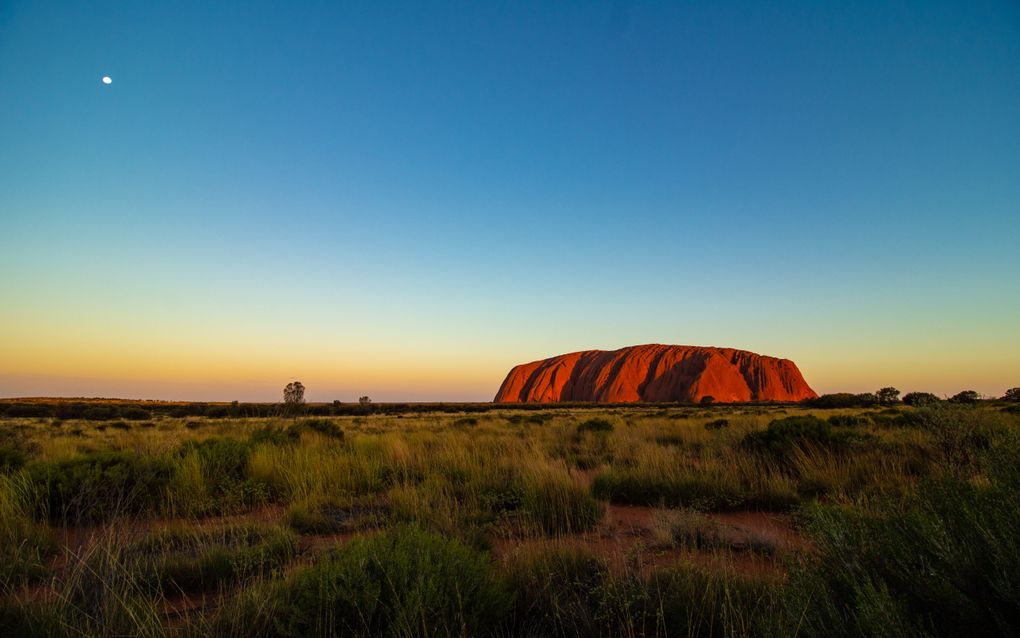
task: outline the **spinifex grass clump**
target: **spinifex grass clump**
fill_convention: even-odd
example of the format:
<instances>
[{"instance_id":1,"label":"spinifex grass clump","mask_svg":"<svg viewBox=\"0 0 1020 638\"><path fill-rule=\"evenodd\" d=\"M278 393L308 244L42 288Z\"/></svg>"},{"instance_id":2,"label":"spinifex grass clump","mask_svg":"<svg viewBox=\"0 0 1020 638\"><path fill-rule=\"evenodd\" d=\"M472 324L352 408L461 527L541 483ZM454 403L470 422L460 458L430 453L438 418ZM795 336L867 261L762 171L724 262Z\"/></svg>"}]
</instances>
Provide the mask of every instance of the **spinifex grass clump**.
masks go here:
<instances>
[{"instance_id":1,"label":"spinifex grass clump","mask_svg":"<svg viewBox=\"0 0 1020 638\"><path fill-rule=\"evenodd\" d=\"M48 529L34 521L35 508L34 495L31 484L22 473L9 476L0 475L0 592L10 586L20 585L43 578L47 574L45 563L56 551L56 545Z\"/></svg>"},{"instance_id":2,"label":"spinifex grass clump","mask_svg":"<svg viewBox=\"0 0 1020 638\"><path fill-rule=\"evenodd\" d=\"M279 569L293 557L297 548L297 539L293 534L281 529L249 525L240 525L211 530L196 530L180 527L157 532L136 543L127 546L121 556L127 569L137 572L140 584L165 594L205 590L254 576L266 576Z\"/></svg>"},{"instance_id":3,"label":"spinifex grass clump","mask_svg":"<svg viewBox=\"0 0 1020 638\"><path fill-rule=\"evenodd\" d=\"M527 522L536 527L542 532L550 535L581 532L591 529L601 520L604 512L604 505L593 497L588 490L578 484L565 473L553 471L541 471L522 478L523 492L521 509L525 514Z\"/></svg>"},{"instance_id":4,"label":"spinifex grass clump","mask_svg":"<svg viewBox=\"0 0 1020 638\"><path fill-rule=\"evenodd\" d=\"M244 617L251 636L488 636L503 618L511 603L511 594L498 578L488 557L455 541L431 534L412 526L398 528L367 538L351 541L318 560L314 566L303 568L261 596L258 592L237 602L242 611L226 609L223 618Z\"/></svg>"},{"instance_id":5,"label":"spinifex grass clump","mask_svg":"<svg viewBox=\"0 0 1020 638\"><path fill-rule=\"evenodd\" d=\"M905 502L891 501L880 504L875 513L844 507L822 507L810 510L810 529L819 550L794 577L786 595L789 616L809 635L1017 635L1020 631L1020 476L1016 459L1020 457L1020 443L1014 434L994 442L979 461L980 480L967 479L952 471L945 471L947 478L927 480Z\"/></svg>"},{"instance_id":6,"label":"spinifex grass clump","mask_svg":"<svg viewBox=\"0 0 1020 638\"><path fill-rule=\"evenodd\" d=\"M646 576L632 571L614 572L607 562L585 549L562 544L513 556L507 567L507 579L516 595L513 610L507 619L507 627L494 635L571 637L650 636L717 636L761 635L775 610L779 587L774 581L723 574L712 574L687 566L659 569Z\"/></svg>"}]
</instances>

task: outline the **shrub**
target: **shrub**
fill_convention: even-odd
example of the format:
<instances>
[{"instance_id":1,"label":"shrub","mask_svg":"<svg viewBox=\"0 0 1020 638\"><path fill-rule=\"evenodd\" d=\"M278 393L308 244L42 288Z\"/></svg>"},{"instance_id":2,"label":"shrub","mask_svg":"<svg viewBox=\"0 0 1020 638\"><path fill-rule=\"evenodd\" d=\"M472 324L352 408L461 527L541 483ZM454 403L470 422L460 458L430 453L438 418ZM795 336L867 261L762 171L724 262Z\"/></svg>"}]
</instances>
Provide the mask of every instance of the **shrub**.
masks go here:
<instances>
[{"instance_id":1,"label":"shrub","mask_svg":"<svg viewBox=\"0 0 1020 638\"><path fill-rule=\"evenodd\" d=\"M949 399L952 403L971 404L977 403L980 399L980 394L973 390L966 390L960 392Z\"/></svg>"},{"instance_id":2,"label":"shrub","mask_svg":"<svg viewBox=\"0 0 1020 638\"><path fill-rule=\"evenodd\" d=\"M717 419L706 423L704 427L707 430L717 430L729 427L729 423L728 419Z\"/></svg>"},{"instance_id":3,"label":"shrub","mask_svg":"<svg viewBox=\"0 0 1020 638\"><path fill-rule=\"evenodd\" d=\"M297 442L300 438L300 432L292 428L286 428L275 426L267 426L254 430L248 439L252 445L264 444L275 445L288 445Z\"/></svg>"},{"instance_id":4,"label":"shrub","mask_svg":"<svg viewBox=\"0 0 1020 638\"><path fill-rule=\"evenodd\" d=\"M15 443L8 442L0 444L0 474L6 474L19 469L24 466L27 461L28 456L25 450L22 446Z\"/></svg>"},{"instance_id":5,"label":"shrub","mask_svg":"<svg viewBox=\"0 0 1020 638\"><path fill-rule=\"evenodd\" d=\"M305 419L290 427L290 429L298 434L303 430L315 432L326 437L340 440L344 438L344 432L334 420L322 418Z\"/></svg>"},{"instance_id":6,"label":"shrub","mask_svg":"<svg viewBox=\"0 0 1020 638\"><path fill-rule=\"evenodd\" d=\"M82 411L81 418L85 420L111 420L119 417L120 413L117 407L106 405L89 406Z\"/></svg>"},{"instance_id":7,"label":"shrub","mask_svg":"<svg viewBox=\"0 0 1020 638\"><path fill-rule=\"evenodd\" d=\"M248 442L226 438L214 438L201 441L190 441L182 445L178 453L182 462L190 457L197 459L204 494L183 495L181 506L193 513L218 512L229 512L251 507L268 501L271 495L268 483L252 478L249 473L251 447ZM184 462L181 467L188 466Z\"/></svg>"},{"instance_id":8,"label":"shrub","mask_svg":"<svg viewBox=\"0 0 1020 638\"><path fill-rule=\"evenodd\" d=\"M150 419L151 415L147 410L137 407L128 407L120 409L120 416L125 419L139 421Z\"/></svg>"},{"instance_id":9,"label":"shrub","mask_svg":"<svg viewBox=\"0 0 1020 638\"><path fill-rule=\"evenodd\" d=\"M925 392L910 392L903 396L902 402L907 405L915 407L921 407L938 403L942 400L937 396L931 393Z\"/></svg>"},{"instance_id":10,"label":"shrub","mask_svg":"<svg viewBox=\"0 0 1020 638\"><path fill-rule=\"evenodd\" d=\"M42 513L56 521L91 523L108 519L119 514L134 514L151 513L162 504L172 477L172 468L166 461L158 458L137 457L129 453L115 452L103 452L52 463L33 462L27 468L35 489L41 496Z\"/></svg>"},{"instance_id":11,"label":"shrub","mask_svg":"<svg viewBox=\"0 0 1020 638\"><path fill-rule=\"evenodd\" d=\"M614 431L614 426L608 421L604 419L591 419L582 423L577 426L577 432L580 433L590 432L595 433L608 433Z\"/></svg>"},{"instance_id":12,"label":"shrub","mask_svg":"<svg viewBox=\"0 0 1020 638\"><path fill-rule=\"evenodd\" d=\"M834 427L857 427L864 426L871 422L871 419L865 416L857 415L834 415L827 418L828 423Z\"/></svg>"},{"instance_id":13,"label":"shrub","mask_svg":"<svg viewBox=\"0 0 1020 638\"><path fill-rule=\"evenodd\" d=\"M483 635L498 623L510 607L511 595L497 577L486 555L454 541L409 526L396 528L369 538L353 540L321 559L314 565L296 573L274 591L272 618L262 620L273 624L274 632L284 636L327 635L377 636L418 636L424 629L432 636Z\"/></svg>"},{"instance_id":14,"label":"shrub","mask_svg":"<svg viewBox=\"0 0 1020 638\"><path fill-rule=\"evenodd\" d=\"M835 393L833 394L825 394L813 399L807 400L803 403L813 408L830 409L864 407L869 407L878 403L878 398L875 394L869 393L858 394L846 393Z\"/></svg>"},{"instance_id":15,"label":"shrub","mask_svg":"<svg viewBox=\"0 0 1020 638\"><path fill-rule=\"evenodd\" d=\"M1020 387L1015 387L1007 390L1004 394L1002 398L1005 401L1020 403Z\"/></svg>"},{"instance_id":16,"label":"shrub","mask_svg":"<svg viewBox=\"0 0 1020 638\"><path fill-rule=\"evenodd\" d=\"M767 455L779 461L787 462L791 460L794 450L799 447L810 446L823 448L839 452L844 451L857 441L865 439L865 435L861 435L849 430L833 431L832 426L829 422L813 416L793 416L772 421L765 430L748 433L742 440L742 446L746 449Z\"/></svg>"}]
</instances>

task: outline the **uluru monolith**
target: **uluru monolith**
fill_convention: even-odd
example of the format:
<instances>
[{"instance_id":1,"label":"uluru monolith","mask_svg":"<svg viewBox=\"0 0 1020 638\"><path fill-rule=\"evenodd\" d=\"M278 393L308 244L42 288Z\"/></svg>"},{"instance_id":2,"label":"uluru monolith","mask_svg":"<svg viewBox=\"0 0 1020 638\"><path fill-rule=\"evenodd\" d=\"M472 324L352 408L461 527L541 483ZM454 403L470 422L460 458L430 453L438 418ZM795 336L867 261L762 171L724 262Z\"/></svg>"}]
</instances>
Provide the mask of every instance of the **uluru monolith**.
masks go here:
<instances>
[{"instance_id":1,"label":"uluru monolith","mask_svg":"<svg viewBox=\"0 0 1020 638\"><path fill-rule=\"evenodd\" d=\"M629 402L700 402L707 397L718 403L765 401L794 402L817 397L792 361L729 348L651 344L627 347L612 351L591 350L566 354L515 366L508 374L494 399L497 403L570 401L618 403Z\"/></svg>"}]
</instances>

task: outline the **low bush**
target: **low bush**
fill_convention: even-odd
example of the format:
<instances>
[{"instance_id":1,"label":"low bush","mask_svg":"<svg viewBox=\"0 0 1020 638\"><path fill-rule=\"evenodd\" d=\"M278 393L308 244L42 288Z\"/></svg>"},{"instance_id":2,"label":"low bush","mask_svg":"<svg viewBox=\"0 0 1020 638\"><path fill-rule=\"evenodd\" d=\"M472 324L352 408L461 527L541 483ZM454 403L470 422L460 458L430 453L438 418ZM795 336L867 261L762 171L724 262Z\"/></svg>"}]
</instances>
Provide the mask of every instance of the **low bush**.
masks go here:
<instances>
[{"instance_id":1,"label":"low bush","mask_svg":"<svg viewBox=\"0 0 1020 638\"><path fill-rule=\"evenodd\" d=\"M396 528L369 538L353 540L323 557L313 566L302 569L272 590L270 609L263 608L261 616L250 619L255 632L283 636L329 635L370 636L406 636L427 634L431 636L464 636L485 635L500 622L510 607L512 596L497 576L487 556L456 542L411 526Z\"/></svg>"},{"instance_id":2,"label":"low bush","mask_svg":"<svg viewBox=\"0 0 1020 638\"><path fill-rule=\"evenodd\" d=\"M865 416L859 415L834 415L827 418L828 423L834 427L862 427L871 423L871 419Z\"/></svg>"},{"instance_id":3,"label":"low bush","mask_svg":"<svg viewBox=\"0 0 1020 638\"><path fill-rule=\"evenodd\" d=\"M614 431L614 426L608 421L604 419L591 419L582 423L577 426L577 432L580 433L590 432L595 433L608 433Z\"/></svg>"},{"instance_id":4,"label":"low bush","mask_svg":"<svg viewBox=\"0 0 1020 638\"><path fill-rule=\"evenodd\" d=\"M772 421L765 430L750 432L742 439L741 444L745 449L768 456L781 463L789 464L793 460L795 450L814 447L836 452L845 452L858 443L869 440L868 436L848 429L834 430L830 422L809 415L782 418Z\"/></svg>"},{"instance_id":5,"label":"low bush","mask_svg":"<svg viewBox=\"0 0 1020 638\"><path fill-rule=\"evenodd\" d=\"M299 436L302 431L309 431L317 433L328 438L342 440L344 437L344 432L334 420L323 418L309 418L300 421L288 428L289 432L295 433Z\"/></svg>"},{"instance_id":6,"label":"low bush","mask_svg":"<svg viewBox=\"0 0 1020 638\"><path fill-rule=\"evenodd\" d=\"M910 392L903 396L902 401L905 405L916 407L921 407L939 403L942 400L937 396L931 393L925 392Z\"/></svg>"},{"instance_id":7,"label":"low bush","mask_svg":"<svg viewBox=\"0 0 1020 638\"><path fill-rule=\"evenodd\" d=\"M149 514L158 510L163 503L173 475L172 466L162 458L140 457L124 452L102 452L56 462L36 462L26 466L35 491L40 495L40 513L52 520L68 523L92 523L109 519L120 514Z\"/></svg>"},{"instance_id":8,"label":"low bush","mask_svg":"<svg viewBox=\"0 0 1020 638\"><path fill-rule=\"evenodd\" d=\"M179 471L193 471L196 467L200 477L190 477L193 493L180 494L178 505L186 512L194 514L215 513L227 513L250 508L271 501L272 491L266 482L251 477L249 471L251 448L250 442L227 438L213 438L200 441L190 441L182 445L178 451ZM187 482L182 480L181 485Z\"/></svg>"}]
</instances>

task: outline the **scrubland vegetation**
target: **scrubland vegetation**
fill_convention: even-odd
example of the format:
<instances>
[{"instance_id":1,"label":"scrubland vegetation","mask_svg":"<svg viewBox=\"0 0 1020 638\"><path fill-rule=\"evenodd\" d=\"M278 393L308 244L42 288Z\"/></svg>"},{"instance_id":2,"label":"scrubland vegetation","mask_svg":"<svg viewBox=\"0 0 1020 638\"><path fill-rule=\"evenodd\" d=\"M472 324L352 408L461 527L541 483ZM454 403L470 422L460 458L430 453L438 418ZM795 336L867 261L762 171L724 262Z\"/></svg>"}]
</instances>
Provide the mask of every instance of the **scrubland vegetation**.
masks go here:
<instances>
[{"instance_id":1,"label":"scrubland vegetation","mask_svg":"<svg viewBox=\"0 0 1020 638\"><path fill-rule=\"evenodd\" d=\"M886 401L868 407L710 406L557 407L446 412L391 410L372 404L324 408L331 415L249 416L238 404L201 416L126 406L90 405L63 416L20 408L0 419L0 635L281 636L702 636L1013 635L1020 630L1020 413L1004 404L921 400L908 405Z\"/></svg>"}]
</instances>

